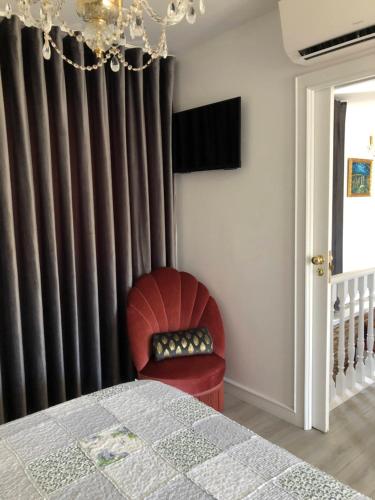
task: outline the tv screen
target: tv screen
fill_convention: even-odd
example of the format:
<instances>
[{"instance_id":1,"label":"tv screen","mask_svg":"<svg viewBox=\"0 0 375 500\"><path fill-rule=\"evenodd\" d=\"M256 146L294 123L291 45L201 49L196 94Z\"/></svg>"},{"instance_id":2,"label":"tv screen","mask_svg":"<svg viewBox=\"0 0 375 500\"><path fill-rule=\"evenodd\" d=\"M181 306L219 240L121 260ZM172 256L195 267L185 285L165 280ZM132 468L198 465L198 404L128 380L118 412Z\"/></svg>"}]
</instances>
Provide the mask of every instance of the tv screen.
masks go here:
<instances>
[{"instance_id":1,"label":"tv screen","mask_svg":"<svg viewBox=\"0 0 375 500\"><path fill-rule=\"evenodd\" d=\"M184 173L224 169L236 169L241 167L241 97L232 99L173 114L173 169L175 173Z\"/></svg>"}]
</instances>

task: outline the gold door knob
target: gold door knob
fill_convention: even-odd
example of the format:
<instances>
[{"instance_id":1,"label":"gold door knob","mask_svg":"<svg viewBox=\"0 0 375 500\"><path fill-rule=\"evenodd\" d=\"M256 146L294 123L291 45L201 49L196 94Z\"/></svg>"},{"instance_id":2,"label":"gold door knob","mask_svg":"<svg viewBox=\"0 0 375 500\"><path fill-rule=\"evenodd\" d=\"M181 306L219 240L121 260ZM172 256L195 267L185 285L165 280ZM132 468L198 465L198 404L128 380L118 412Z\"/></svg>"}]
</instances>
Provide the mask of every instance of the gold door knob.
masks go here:
<instances>
[{"instance_id":1,"label":"gold door knob","mask_svg":"<svg viewBox=\"0 0 375 500\"><path fill-rule=\"evenodd\" d=\"M312 263L317 266L320 266L324 264L325 260L324 256L322 255L317 255L319 256L314 256L312 259Z\"/></svg>"}]
</instances>

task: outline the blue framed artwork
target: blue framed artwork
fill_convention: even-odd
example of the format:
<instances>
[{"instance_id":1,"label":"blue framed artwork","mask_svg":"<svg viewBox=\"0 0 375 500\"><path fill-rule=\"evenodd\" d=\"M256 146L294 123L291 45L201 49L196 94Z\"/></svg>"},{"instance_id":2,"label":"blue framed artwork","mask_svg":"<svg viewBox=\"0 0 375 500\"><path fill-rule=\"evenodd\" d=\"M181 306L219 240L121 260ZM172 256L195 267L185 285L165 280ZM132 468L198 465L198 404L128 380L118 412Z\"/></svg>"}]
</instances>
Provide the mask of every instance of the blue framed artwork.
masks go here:
<instances>
[{"instance_id":1,"label":"blue framed artwork","mask_svg":"<svg viewBox=\"0 0 375 500\"><path fill-rule=\"evenodd\" d=\"M348 161L348 197L370 197L371 195L372 172L373 160L365 159L350 158Z\"/></svg>"}]
</instances>

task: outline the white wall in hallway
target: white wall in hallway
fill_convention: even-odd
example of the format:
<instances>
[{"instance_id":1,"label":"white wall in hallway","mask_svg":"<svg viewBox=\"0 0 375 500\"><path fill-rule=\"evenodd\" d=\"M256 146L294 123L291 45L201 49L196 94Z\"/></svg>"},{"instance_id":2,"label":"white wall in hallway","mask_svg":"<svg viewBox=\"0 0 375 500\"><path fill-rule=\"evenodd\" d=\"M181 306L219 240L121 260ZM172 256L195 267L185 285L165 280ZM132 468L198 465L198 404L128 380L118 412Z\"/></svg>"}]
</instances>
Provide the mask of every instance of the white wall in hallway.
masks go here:
<instances>
[{"instance_id":1,"label":"white wall in hallway","mask_svg":"<svg viewBox=\"0 0 375 500\"><path fill-rule=\"evenodd\" d=\"M375 176L373 180L371 197L347 197L348 158L356 158L371 159L368 149L369 136L373 135L375 140L375 94L357 94L344 97L347 102L345 145L345 155L344 204L343 251L343 272L348 272L375 267L375 214Z\"/></svg>"}]
</instances>

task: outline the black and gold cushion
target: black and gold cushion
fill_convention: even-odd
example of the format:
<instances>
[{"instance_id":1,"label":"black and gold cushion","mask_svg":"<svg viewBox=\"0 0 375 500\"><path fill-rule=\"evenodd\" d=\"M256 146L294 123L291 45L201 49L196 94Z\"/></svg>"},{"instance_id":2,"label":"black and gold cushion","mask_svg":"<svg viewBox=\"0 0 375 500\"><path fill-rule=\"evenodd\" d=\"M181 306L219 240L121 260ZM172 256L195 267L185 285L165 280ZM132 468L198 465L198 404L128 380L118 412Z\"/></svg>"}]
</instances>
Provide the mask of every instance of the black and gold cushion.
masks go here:
<instances>
[{"instance_id":1,"label":"black and gold cushion","mask_svg":"<svg viewBox=\"0 0 375 500\"><path fill-rule=\"evenodd\" d=\"M204 328L197 328L184 331L179 331L168 333L164 333L154 334L152 338L152 348L154 357L156 361L172 358L186 356L209 354L213 353L213 342L210 334L207 328L203 327Z\"/></svg>"}]
</instances>

